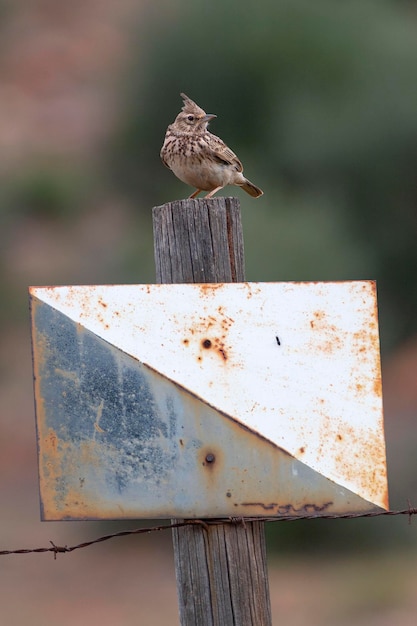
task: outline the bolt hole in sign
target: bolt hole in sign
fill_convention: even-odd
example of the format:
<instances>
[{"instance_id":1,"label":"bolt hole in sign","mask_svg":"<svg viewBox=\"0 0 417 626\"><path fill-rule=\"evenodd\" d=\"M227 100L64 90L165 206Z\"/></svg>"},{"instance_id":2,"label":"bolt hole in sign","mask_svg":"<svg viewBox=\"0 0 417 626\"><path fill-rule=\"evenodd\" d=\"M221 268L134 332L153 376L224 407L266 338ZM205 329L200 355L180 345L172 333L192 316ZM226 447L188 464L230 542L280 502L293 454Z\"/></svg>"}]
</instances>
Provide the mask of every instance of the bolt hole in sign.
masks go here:
<instances>
[{"instance_id":1,"label":"bolt hole in sign","mask_svg":"<svg viewBox=\"0 0 417 626\"><path fill-rule=\"evenodd\" d=\"M254 516L361 513L388 509L376 292L374 281L330 283L260 283L34 287L30 289L41 502L43 520L87 519Z\"/></svg>"}]
</instances>

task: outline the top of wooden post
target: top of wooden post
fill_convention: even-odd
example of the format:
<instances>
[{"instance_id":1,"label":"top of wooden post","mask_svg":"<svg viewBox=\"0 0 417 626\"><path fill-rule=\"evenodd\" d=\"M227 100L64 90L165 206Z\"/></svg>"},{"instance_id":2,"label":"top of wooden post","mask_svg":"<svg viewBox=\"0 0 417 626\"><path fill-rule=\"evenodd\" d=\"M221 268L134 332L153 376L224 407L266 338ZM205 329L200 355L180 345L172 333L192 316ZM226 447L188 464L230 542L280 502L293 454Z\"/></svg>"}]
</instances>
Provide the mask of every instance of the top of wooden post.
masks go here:
<instances>
[{"instance_id":1,"label":"top of wooden post","mask_svg":"<svg viewBox=\"0 0 417 626\"><path fill-rule=\"evenodd\" d=\"M157 283L198 283L241 282L245 280L243 240L239 199L220 197L209 199L191 199L174 201L154 208L153 213L156 277Z\"/></svg>"}]
</instances>

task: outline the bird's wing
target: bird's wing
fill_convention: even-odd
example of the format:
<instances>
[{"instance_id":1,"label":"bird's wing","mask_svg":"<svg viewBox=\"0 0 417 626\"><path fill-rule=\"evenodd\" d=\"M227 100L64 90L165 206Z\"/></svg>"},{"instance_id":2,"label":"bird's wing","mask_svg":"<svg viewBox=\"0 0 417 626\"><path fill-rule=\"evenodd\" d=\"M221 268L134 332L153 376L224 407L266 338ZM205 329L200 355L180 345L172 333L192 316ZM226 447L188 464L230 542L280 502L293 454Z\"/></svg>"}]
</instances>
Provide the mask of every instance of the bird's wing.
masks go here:
<instances>
[{"instance_id":1,"label":"bird's wing","mask_svg":"<svg viewBox=\"0 0 417 626\"><path fill-rule=\"evenodd\" d=\"M213 156L224 163L234 165L239 172L243 171L243 166L236 154L218 137L210 133L207 139L207 145L212 155Z\"/></svg>"}]
</instances>

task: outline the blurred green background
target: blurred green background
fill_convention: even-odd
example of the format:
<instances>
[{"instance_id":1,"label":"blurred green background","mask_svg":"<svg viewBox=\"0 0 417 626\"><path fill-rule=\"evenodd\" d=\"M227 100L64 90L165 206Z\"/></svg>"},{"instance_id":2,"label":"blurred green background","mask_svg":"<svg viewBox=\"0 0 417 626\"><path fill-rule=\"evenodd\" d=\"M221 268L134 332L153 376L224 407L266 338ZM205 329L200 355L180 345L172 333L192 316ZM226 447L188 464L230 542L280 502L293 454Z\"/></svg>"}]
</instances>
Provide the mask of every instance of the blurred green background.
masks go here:
<instances>
[{"instance_id":1,"label":"blurred green background","mask_svg":"<svg viewBox=\"0 0 417 626\"><path fill-rule=\"evenodd\" d=\"M250 179L266 192L256 201L234 187L225 191L241 199L248 281L377 279L378 289L391 508L404 508L415 496L417 415L417 2L410 0L355 0L345 3L323 0L162 1L118 0L74 0L69 6L49 0L1 1L0 6L0 325L0 391L1 395L0 454L2 508L0 523L5 549L51 538L51 527L38 522L35 444L27 302L27 285L154 282L151 207L192 193L161 164L159 154L166 128L180 110L182 90L216 118L210 128L238 153ZM298 592L286 589L280 575L282 561L302 590L303 575L323 562L350 564L330 571L325 588L339 580L337 624L394 623L408 625L414 600L408 592L409 561L416 548L415 532L402 517L373 520L302 522L268 525L271 580L279 579L272 603L289 624L306 623L296 600ZM109 524L65 524L52 527L64 542L108 530ZM336 623L331 607L325 612L312 599L306 606L309 623ZM122 618L116 597L111 611L108 605L99 623L136 623L130 613ZM45 618L41 591L33 601L32 624L56 623L55 614ZM141 623L164 624L157 599ZM137 562L153 554L156 546L136 541ZM164 569L169 558L169 540L156 549ZM166 587L175 613L175 592L172 570ZM71 555L60 567L64 577L69 576ZM127 555L112 548L111 563ZM390 567L403 582L391 586ZM47 582L51 565L41 570ZM382 614L392 616L387 622L377 621ZM126 601L135 606L135 594Z\"/></svg>"}]
</instances>

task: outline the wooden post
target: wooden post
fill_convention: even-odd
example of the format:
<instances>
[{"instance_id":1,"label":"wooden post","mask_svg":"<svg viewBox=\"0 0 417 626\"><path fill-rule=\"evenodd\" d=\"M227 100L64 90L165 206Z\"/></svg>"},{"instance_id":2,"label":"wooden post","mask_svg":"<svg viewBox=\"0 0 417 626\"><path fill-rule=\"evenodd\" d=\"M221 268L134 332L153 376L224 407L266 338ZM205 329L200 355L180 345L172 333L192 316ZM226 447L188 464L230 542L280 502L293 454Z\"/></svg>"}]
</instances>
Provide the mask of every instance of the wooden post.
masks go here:
<instances>
[{"instance_id":1,"label":"wooden post","mask_svg":"<svg viewBox=\"0 0 417 626\"><path fill-rule=\"evenodd\" d=\"M271 626L271 619L264 528L264 523L259 521L249 522L232 523L204 526L198 524L172 529L173 537L181 626ZM194 283L239 282L245 281L243 241L239 202L236 198L224 198L220 197L207 200L181 200L153 208L153 216L156 277L158 283Z\"/></svg>"}]
</instances>

